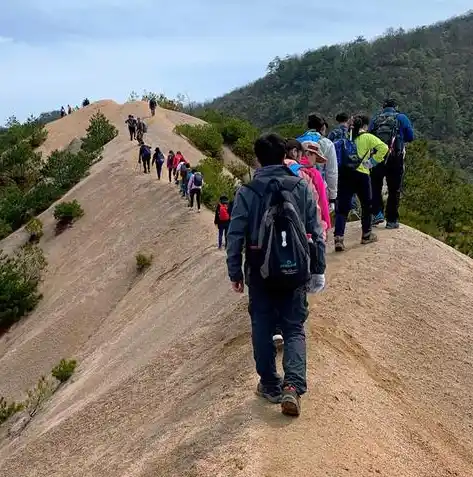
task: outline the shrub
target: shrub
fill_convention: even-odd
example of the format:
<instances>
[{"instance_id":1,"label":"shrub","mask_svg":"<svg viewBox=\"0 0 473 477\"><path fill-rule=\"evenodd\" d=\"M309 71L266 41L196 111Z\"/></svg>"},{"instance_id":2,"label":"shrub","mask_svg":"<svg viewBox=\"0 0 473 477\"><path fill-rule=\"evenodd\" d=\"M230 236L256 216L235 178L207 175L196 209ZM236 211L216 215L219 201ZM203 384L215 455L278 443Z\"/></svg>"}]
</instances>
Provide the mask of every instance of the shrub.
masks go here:
<instances>
[{"instance_id":1,"label":"shrub","mask_svg":"<svg viewBox=\"0 0 473 477\"><path fill-rule=\"evenodd\" d=\"M23 316L33 310L41 298L38 289L41 267L36 266L33 259L29 260L27 251L22 256L20 251L20 254L13 257L9 257L4 254L0 254L0 329L6 329L9 327Z\"/></svg>"},{"instance_id":2,"label":"shrub","mask_svg":"<svg viewBox=\"0 0 473 477\"><path fill-rule=\"evenodd\" d=\"M11 416L24 409L24 405L21 403L11 402L7 402L4 397L0 396L0 424L8 420Z\"/></svg>"},{"instance_id":3,"label":"shrub","mask_svg":"<svg viewBox=\"0 0 473 477\"><path fill-rule=\"evenodd\" d=\"M12 233L12 227L2 219L0 219L0 240L6 237Z\"/></svg>"},{"instance_id":4,"label":"shrub","mask_svg":"<svg viewBox=\"0 0 473 477\"><path fill-rule=\"evenodd\" d=\"M47 267L47 262L42 249L36 245L27 243L20 248L17 253L16 258L18 264L18 268L25 280L31 281L32 280L40 281L42 271Z\"/></svg>"},{"instance_id":5,"label":"shrub","mask_svg":"<svg viewBox=\"0 0 473 477\"><path fill-rule=\"evenodd\" d=\"M243 137L239 138L232 148L232 151L241 159L247 164L251 167L255 166L254 141L254 139L248 136Z\"/></svg>"},{"instance_id":6,"label":"shrub","mask_svg":"<svg viewBox=\"0 0 473 477\"><path fill-rule=\"evenodd\" d=\"M211 124L195 125L183 124L185 125L179 125L175 127L175 132L183 135L191 141L197 149L198 149L204 154L216 158L220 158L222 154L223 140L222 136L216 126Z\"/></svg>"},{"instance_id":7,"label":"shrub","mask_svg":"<svg viewBox=\"0 0 473 477\"><path fill-rule=\"evenodd\" d=\"M54 213L54 217L58 222L58 224L65 225L71 224L79 218L83 216L84 212L77 199L69 202L63 202L59 204L55 207Z\"/></svg>"},{"instance_id":8,"label":"shrub","mask_svg":"<svg viewBox=\"0 0 473 477\"><path fill-rule=\"evenodd\" d=\"M243 138L247 138L253 142L257 135L257 131L249 122L239 119L235 118L231 118L223 122L220 129L223 139L225 143L231 146L235 144L239 139Z\"/></svg>"},{"instance_id":9,"label":"shrub","mask_svg":"<svg viewBox=\"0 0 473 477\"><path fill-rule=\"evenodd\" d=\"M43 224L40 219L36 218L33 218L26 224L25 229L28 234L29 232L30 238L30 242L38 242L43 235Z\"/></svg>"},{"instance_id":10,"label":"shrub","mask_svg":"<svg viewBox=\"0 0 473 477\"><path fill-rule=\"evenodd\" d=\"M44 376L42 376L38 382L35 387L27 391L27 398L25 402L25 407L31 417L33 417L41 408L46 400L50 398L55 391L57 387L56 383L49 379Z\"/></svg>"},{"instance_id":11,"label":"shrub","mask_svg":"<svg viewBox=\"0 0 473 477\"><path fill-rule=\"evenodd\" d=\"M45 129L43 125L39 126L34 129L34 130L31 136L30 135L29 143L32 148L36 148L42 145L46 140L48 135L48 131Z\"/></svg>"},{"instance_id":12,"label":"shrub","mask_svg":"<svg viewBox=\"0 0 473 477\"><path fill-rule=\"evenodd\" d=\"M53 368L51 372L52 376L58 380L61 383L68 381L73 374L76 368L77 364L76 360L70 359L72 360L61 359L58 365Z\"/></svg>"},{"instance_id":13,"label":"shrub","mask_svg":"<svg viewBox=\"0 0 473 477\"><path fill-rule=\"evenodd\" d=\"M222 195L228 196L230 200L233 199L235 193L236 187L235 179L223 171L223 166L221 162L213 158L204 158L196 169L200 171L204 178L205 184L202 190L202 202L210 208L215 208L218 203L219 199Z\"/></svg>"},{"instance_id":14,"label":"shrub","mask_svg":"<svg viewBox=\"0 0 473 477\"><path fill-rule=\"evenodd\" d=\"M240 163L233 161L235 162L232 162L226 166L230 173L241 181L243 182L247 182L250 178L250 167Z\"/></svg>"},{"instance_id":15,"label":"shrub","mask_svg":"<svg viewBox=\"0 0 473 477\"><path fill-rule=\"evenodd\" d=\"M151 266L153 258L153 255L146 255L142 253L137 253L136 256L136 263L137 271L140 273L144 271Z\"/></svg>"},{"instance_id":16,"label":"shrub","mask_svg":"<svg viewBox=\"0 0 473 477\"><path fill-rule=\"evenodd\" d=\"M82 139L82 149L87 152L94 152L100 150L105 145L117 136L118 132L117 128L111 123L101 111L99 111L92 116L89 124L86 137Z\"/></svg>"}]
</instances>

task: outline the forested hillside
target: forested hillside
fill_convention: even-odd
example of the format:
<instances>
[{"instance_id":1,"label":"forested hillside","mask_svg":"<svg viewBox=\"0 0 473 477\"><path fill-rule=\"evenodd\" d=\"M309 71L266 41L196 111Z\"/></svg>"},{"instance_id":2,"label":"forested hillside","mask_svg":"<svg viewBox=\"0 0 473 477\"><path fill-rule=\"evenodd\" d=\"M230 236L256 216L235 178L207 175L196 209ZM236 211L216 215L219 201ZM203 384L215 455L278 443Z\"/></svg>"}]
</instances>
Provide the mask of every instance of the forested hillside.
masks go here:
<instances>
[{"instance_id":1,"label":"forested hillside","mask_svg":"<svg viewBox=\"0 0 473 477\"><path fill-rule=\"evenodd\" d=\"M386 97L393 96L398 99L400 107L413 121L419 137L429 139L429 145L443 162L458 165L473 174L473 13L428 27L422 27L412 31L393 30L378 40L369 43L362 36L349 44L329 46L297 56L275 59L269 64L267 76L215 100L206 106L249 120L257 126L264 128L285 123L302 122L309 111L319 111L332 121L336 114L343 110L350 112L375 112Z\"/></svg>"}]
</instances>

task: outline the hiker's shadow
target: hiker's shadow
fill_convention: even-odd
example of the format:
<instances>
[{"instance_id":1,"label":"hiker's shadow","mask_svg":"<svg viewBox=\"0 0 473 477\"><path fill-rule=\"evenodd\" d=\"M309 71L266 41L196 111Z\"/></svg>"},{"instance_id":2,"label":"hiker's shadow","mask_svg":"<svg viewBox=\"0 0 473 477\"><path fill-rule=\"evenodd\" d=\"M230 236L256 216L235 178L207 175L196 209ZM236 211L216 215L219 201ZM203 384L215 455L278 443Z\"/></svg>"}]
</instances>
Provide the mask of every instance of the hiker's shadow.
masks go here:
<instances>
[{"instance_id":1,"label":"hiker's shadow","mask_svg":"<svg viewBox=\"0 0 473 477\"><path fill-rule=\"evenodd\" d=\"M250 407L251 415L254 420L262 422L276 429L284 428L296 422L297 418L286 416L281 413L281 406L276 404L271 404L262 398L255 395Z\"/></svg>"}]
</instances>

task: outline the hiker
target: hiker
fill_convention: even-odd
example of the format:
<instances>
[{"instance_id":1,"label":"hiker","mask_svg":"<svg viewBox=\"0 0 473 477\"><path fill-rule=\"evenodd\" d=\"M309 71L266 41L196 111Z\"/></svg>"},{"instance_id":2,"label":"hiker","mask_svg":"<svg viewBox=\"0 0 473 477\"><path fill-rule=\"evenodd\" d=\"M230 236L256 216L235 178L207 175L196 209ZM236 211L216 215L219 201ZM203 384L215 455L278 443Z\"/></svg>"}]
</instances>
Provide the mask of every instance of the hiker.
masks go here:
<instances>
[{"instance_id":1,"label":"hiker","mask_svg":"<svg viewBox=\"0 0 473 477\"><path fill-rule=\"evenodd\" d=\"M249 291L249 310L252 326L252 340L257 373L261 376L256 393L272 403L281 403L283 414L295 416L300 414L300 398L306 391L306 348L304 326L308 311L306 299L306 287L312 273L323 278L325 270L325 247L320 224L317 218L315 202L309 190L307 182L295 176L283 164L286 153L285 140L276 134L266 134L257 139L253 148L261 167L256 170L252 181L240 187L235 198L227 239L227 267L233 290L243 294L245 282ZM283 363L285 375L283 380L276 372L275 349L272 340L275 313L278 315L285 340ZM245 247L245 278L242 270L243 251Z\"/></svg>"},{"instance_id":2,"label":"hiker","mask_svg":"<svg viewBox=\"0 0 473 477\"><path fill-rule=\"evenodd\" d=\"M174 157L173 168L173 174L175 181L176 184L178 184L178 167L180 163L185 159L180 151L177 151Z\"/></svg>"},{"instance_id":3,"label":"hiker","mask_svg":"<svg viewBox=\"0 0 473 477\"><path fill-rule=\"evenodd\" d=\"M128 126L129 133L130 135L130 139L131 141L135 139L136 139L136 132L137 122L133 115L129 114L127 119L125 122Z\"/></svg>"},{"instance_id":4,"label":"hiker","mask_svg":"<svg viewBox=\"0 0 473 477\"><path fill-rule=\"evenodd\" d=\"M90 103L89 99L87 98L86 97L83 101L82 106L85 107L89 105Z\"/></svg>"},{"instance_id":5,"label":"hiker","mask_svg":"<svg viewBox=\"0 0 473 477\"><path fill-rule=\"evenodd\" d=\"M193 209L194 201L194 197L196 198L197 206L197 212L201 213L200 212L201 204L201 194L204 183L203 177L201 173L195 169L192 170L192 175L189 181L188 185L189 205L190 209Z\"/></svg>"},{"instance_id":6,"label":"hiker","mask_svg":"<svg viewBox=\"0 0 473 477\"><path fill-rule=\"evenodd\" d=\"M181 196L185 198L186 197L188 196L188 183L190 178L191 172L190 164L186 162L183 162L180 169L180 176L181 180L180 187Z\"/></svg>"},{"instance_id":7,"label":"hiker","mask_svg":"<svg viewBox=\"0 0 473 477\"><path fill-rule=\"evenodd\" d=\"M142 163L143 165L144 173L150 173L151 150L151 147L148 145L146 145L142 140L140 141L139 158L138 163Z\"/></svg>"},{"instance_id":8,"label":"hiker","mask_svg":"<svg viewBox=\"0 0 473 477\"><path fill-rule=\"evenodd\" d=\"M347 112L343 112L336 115L337 126L327 135L328 139L334 142L340 139L348 137L349 130L351 125L351 119Z\"/></svg>"},{"instance_id":9,"label":"hiker","mask_svg":"<svg viewBox=\"0 0 473 477\"><path fill-rule=\"evenodd\" d=\"M164 155L161 151L159 147L156 147L153 157L151 165L152 165L156 164L156 168L158 180L162 179L161 178L162 169L164 162Z\"/></svg>"},{"instance_id":10,"label":"hiker","mask_svg":"<svg viewBox=\"0 0 473 477\"><path fill-rule=\"evenodd\" d=\"M66 116L66 112L64 106L62 106L60 112L60 117L62 118Z\"/></svg>"},{"instance_id":11,"label":"hiker","mask_svg":"<svg viewBox=\"0 0 473 477\"><path fill-rule=\"evenodd\" d=\"M152 97L149 102L149 106L151 113L152 116L156 116L155 115L157 104L156 98Z\"/></svg>"},{"instance_id":12,"label":"hiker","mask_svg":"<svg viewBox=\"0 0 473 477\"><path fill-rule=\"evenodd\" d=\"M339 139L335 144L338 152L339 170L339 185L335 223L334 238L336 252L341 252L345 250L344 239L347 218L350 211L352 198L355 193L360 200L362 213L361 219L362 231L361 243L366 245L377 241L377 237L372 231L372 222L371 218L372 206L372 198L370 172L372 168L382 162L388 150L388 146L375 136L367 132L369 124L369 117L359 115L354 118L351 138Z\"/></svg>"},{"instance_id":13,"label":"hiker","mask_svg":"<svg viewBox=\"0 0 473 477\"><path fill-rule=\"evenodd\" d=\"M384 161L377 167L371 171L371 175L373 195L373 224L378 225L386 221L386 229L399 229L399 208L406 152L405 144L414 141L414 132L409 118L404 114L398 112L396 101L388 98L383 104L383 110L374 116L369 127L369 131L383 141L388 147L388 153ZM386 178L388 197L384 216L384 205L382 193L384 178Z\"/></svg>"},{"instance_id":14,"label":"hiker","mask_svg":"<svg viewBox=\"0 0 473 477\"><path fill-rule=\"evenodd\" d=\"M222 247L223 237L225 240L224 248L226 248L227 242L227 235L229 224L230 224L231 210L228 197L223 195L219 198L219 202L216 208L215 215L214 223L218 229L218 247L219 251Z\"/></svg>"},{"instance_id":15,"label":"hiker","mask_svg":"<svg viewBox=\"0 0 473 477\"><path fill-rule=\"evenodd\" d=\"M73 111L71 106L69 104L68 106L68 115L72 114Z\"/></svg>"},{"instance_id":16,"label":"hiker","mask_svg":"<svg viewBox=\"0 0 473 477\"><path fill-rule=\"evenodd\" d=\"M327 184L328 197L331 210L334 208L337 197L338 177L338 170L337 157L333 143L328 138L324 137L327 132L327 124L324 118L317 114L313 113L308 116L308 130L304 134L296 139L304 146L304 141L311 141L319 145L321 154L327 159L326 164L317 164L317 166Z\"/></svg>"},{"instance_id":17,"label":"hiker","mask_svg":"<svg viewBox=\"0 0 473 477\"><path fill-rule=\"evenodd\" d=\"M175 178L175 184L179 186L180 188L182 185L182 180L181 182L182 177L181 172L183 167L185 167L186 163L186 162L185 158L181 155L181 157L179 163L177 164Z\"/></svg>"},{"instance_id":18,"label":"hiker","mask_svg":"<svg viewBox=\"0 0 473 477\"><path fill-rule=\"evenodd\" d=\"M172 181L173 168L174 158L174 152L171 150L170 150L167 157L166 166L168 170L169 183L173 182Z\"/></svg>"},{"instance_id":19,"label":"hiker","mask_svg":"<svg viewBox=\"0 0 473 477\"><path fill-rule=\"evenodd\" d=\"M138 141L138 142L142 141L145 133L147 133L147 125L140 119L142 118L137 118L136 129L137 133L136 134L136 138Z\"/></svg>"}]
</instances>

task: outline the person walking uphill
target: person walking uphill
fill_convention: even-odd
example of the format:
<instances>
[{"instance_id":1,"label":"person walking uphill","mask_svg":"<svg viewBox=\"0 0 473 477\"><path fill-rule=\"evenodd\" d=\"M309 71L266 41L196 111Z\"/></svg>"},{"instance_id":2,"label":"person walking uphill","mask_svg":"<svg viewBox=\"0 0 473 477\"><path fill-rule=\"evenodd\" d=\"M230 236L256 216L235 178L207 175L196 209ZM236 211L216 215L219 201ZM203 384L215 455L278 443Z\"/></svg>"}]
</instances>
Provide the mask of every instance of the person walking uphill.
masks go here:
<instances>
[{"instance_id":1,"label":"person walking uphill","mask_svg":"<svg viewBox=\"0 0 473 477\"><path fill-rule=\"evenodd\" d=\"M167 157L166 166L168 170L168 173L169 183L172 183L172 179L174 164L174 152L171 150L170 150Z\"/></svg>"},{"instance_id":2,"label":"person walking uphill","mask_svg":"<svg viewBox=\"0 0 473 477\"><path fill-rule=\"evenodd\" d=\"M197 210L200 214L201 202L201 194L204 183L203 177L201 173L195 169L192 169L191 174L192 174L189 180L188 184L189 206L192 210L194 203L194 197L196 198L197 206Z\"/></svg>"},{"instance_id":3,"label":"person walking uphill","mask_svg":"<svg viewBox=\"0 0 473 477\"><path fill-rule=\"evenodd\" d=\"M222 249L223 237L225 241L224 247L226 248L228 227L229 227L231 214L231 210L228 197L222 195L219 199L219 203L216 208L215 215L214 223L218 229L218 249Z\"/></svg>"},{"instance_id":4,"label":"person walking uphill","mask_svg":"<svg viewBox=\"0 0 473 477\"><path fill-rule=\"evenodd\" d=\"M161 151L159 147L157 147L154 152L152 161L151 165L156 165L156 169L158 178L159 181L161 178L162 169L164 162L164 155Z\"/></svg>"},{"instance_id":5,"label":"person walking uphill","mask_svg":"<svg viewBox=\"0 0 473 477\"><path fill-rule=\"evenodd\" d=\"M130 135L130 139L131 141L135 139L136 139L136 132L137 122L133 115L130 114L125 122L128 126L129 133Z\"/></svg>"},{"instance_id":6,"label":"person walking uphill","mask_svg":"<svg viewBox=\"0 0 473 477\"><path fill-rule=\"evenodd\" d=\"M149 106L150 110L152 116L156 116L155 115L157 104L156 98L152 97L149 102Z\"/></svg>"},{"instance_id":7,"label":"person walking uphill","mask_svg":"<svg viewBox=\"0 0 473 477\"><path fill-rule=\"evenodd\" d=\"M389 99L384 102L382 111L374 116L370 124L369 131L383 141L389 148L388 154L383 162L371 172L373 195L373 223L377 225L383 223L386 217L386 229L399 229L399 205L404 172L405 150L405 144L414 141L414 132L410 121L406 115L398 112L395 100ZM388 197L384 216L384 206L382 192L385 177L388 189Z\"/></svg>"},{"instance_id":8,"label":"person walking uphill","mask_svg":"<svg viewBox=\"0 0 473 477\"><path fill-rule=\"evenodd\" d=\"M139 157L138 162L143 164L144 173L150 173L151 150L151 148L149 145L145 145L143 141L140 141Z\"/></svg>"},{"instance_id":9,"label":"person walking uphill","mask_svg":"<svg viewBox=\"0 0 473 477\"><path fill-rule=\"evenodd\" d=\"M325 270L325 246L321 227L317 219L315 202L306 182L292 173L283 163L286 153L285 140L276 134L267 134L257 139L254 146L255 154L261 167L256 170L252 181L240 187L235 197L227 239L227 267L233 290L243 294L245 282L248 287L254 358L260 379L256 393L273 403L280 403L284 414L295 416L300 414L300 398L306 391L306 347L304 325L307 316L306 289L311 274L323 274ZM278 375L275 362L276 352L272 338L275 325L274 315L278 316L284 337L284 354L283 358L284 380ZM242 264L244 247L246 260L243 275Z\"/></svg>"},{"instance_id":10,"label":"person walking uphill","mask_svg":"<svg viewBox=\"0 0 473 477\"><path fill-rule=\"evenodd\" d=\"M382 162L388 150L388 146L375 136L367 132L370 119L366 116L355 116L353 123L352 137L341 139L335 143L338 155L339 169L339 183L334 235L335 247L335 252L341 252L345 250L344 237L347 219L351 206L353 195L357 194L361 204L362 214L361 220L362 230L361 244L369 244L377 241L377 237L372 231L372 199L370 171L373 167Z\"/></svg>"}]
</instances>

